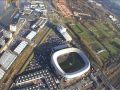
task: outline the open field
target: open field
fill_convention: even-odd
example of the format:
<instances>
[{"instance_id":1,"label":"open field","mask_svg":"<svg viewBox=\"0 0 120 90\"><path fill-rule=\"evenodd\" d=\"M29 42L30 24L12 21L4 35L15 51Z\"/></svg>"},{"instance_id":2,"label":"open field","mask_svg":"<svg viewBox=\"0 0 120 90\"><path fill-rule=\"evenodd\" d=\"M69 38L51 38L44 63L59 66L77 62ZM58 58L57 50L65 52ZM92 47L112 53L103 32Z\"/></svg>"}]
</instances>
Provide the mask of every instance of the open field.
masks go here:
<instances>
[{"instance_id":1,"label":"open field","mask_svg":"<svg viewBox=\"0 0 120 90\"><path fill-rule=\"evenodd\" d=\"M116 29L111 23L112 22L108 22L106 25L106 23L102 23L97 21L98 22L87 22L79 24L70 24L71 28L75 31L86 44L90 47L103 62L107 60L111 54L112 56L112 57L117 54L120 47L119 48L120 44L120 43L118 43L120 40L120 36L116 33L119 33ZM99 54L96 53L94 49L92 43L94 43L95 42L99 44L96 44L96 48L98 47L102 47L100 48L104 49L104 51L99 53Z\"/></svg>"}]
</instances>

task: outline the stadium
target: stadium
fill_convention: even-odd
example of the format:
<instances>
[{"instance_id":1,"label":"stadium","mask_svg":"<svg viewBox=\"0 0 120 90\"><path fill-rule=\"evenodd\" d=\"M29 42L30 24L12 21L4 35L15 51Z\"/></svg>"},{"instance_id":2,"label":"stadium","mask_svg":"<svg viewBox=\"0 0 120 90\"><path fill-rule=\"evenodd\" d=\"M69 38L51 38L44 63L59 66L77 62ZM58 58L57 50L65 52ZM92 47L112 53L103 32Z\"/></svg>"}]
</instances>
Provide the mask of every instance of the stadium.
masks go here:
<instances>
[{"instance_id":1,"label":"stadium","mask_svg":"<svg viewBox=\"0 0 120 90\"><path fill-rule=\"evenodd\" d=\"M52 59L51 62L55 69L57 73L66 78L69 79L78 77L84 74L89 71L90 67L90 63L86 55L80 50L76 48L68 48L64 49L54 52L51 58Z\"/></svg>"}]
</instances>

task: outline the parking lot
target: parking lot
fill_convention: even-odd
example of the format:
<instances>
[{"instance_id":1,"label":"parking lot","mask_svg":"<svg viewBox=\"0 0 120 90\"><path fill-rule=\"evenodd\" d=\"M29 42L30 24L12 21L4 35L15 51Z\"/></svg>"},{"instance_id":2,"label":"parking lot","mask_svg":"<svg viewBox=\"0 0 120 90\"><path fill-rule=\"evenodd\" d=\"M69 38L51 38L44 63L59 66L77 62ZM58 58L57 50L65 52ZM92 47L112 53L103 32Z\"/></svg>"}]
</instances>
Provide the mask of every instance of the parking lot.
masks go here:
<instances>
[{"instance_id":1,"label":"parking lot","mask_svg":"<svg viewBox=\"0 0 120 90\"><path fill-rule=\"evenodd\" d=\"M34 56L32 60L29 64L25 70L22 74L18 75L17 76L14 83L15 83L15 88L17 85L17 84L27 81L38 78L43 77L44 77L47 83L48 87L44 87L43 88L40 84L32 85L33 86L20 87L19 85L19 89L17 86L18 89L16 90L38 90L42 87L42 90L43 89L47 89L45 88L52 90L58 90L60 87L58 77L55 73L55 72L50 62L51 60L51 52L53 48L54 47L55 47L62 44L66 44L66 42L60 38L53 32L51 32L47 38L47 40L42 44L34 50ZM15 90L17 89L12 89Z\"/></svg>"}]
</instances>

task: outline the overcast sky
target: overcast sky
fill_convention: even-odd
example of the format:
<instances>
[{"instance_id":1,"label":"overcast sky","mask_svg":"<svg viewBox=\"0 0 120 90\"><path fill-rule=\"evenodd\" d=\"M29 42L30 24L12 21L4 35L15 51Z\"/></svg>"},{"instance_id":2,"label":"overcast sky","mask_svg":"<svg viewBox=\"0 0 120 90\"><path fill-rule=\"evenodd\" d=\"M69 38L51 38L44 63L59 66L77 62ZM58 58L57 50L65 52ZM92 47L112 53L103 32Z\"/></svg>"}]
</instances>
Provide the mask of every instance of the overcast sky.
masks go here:
<instances>
[{"instance_id":1,"label":"overcast sky","mask_svg":"<svg viewBox=\"0 0 120 90\"><path fill-rule=\"evenodd\" d=\"M116 4L120 6L120 0L109 0Z\"/></svg>"}]
</instances>

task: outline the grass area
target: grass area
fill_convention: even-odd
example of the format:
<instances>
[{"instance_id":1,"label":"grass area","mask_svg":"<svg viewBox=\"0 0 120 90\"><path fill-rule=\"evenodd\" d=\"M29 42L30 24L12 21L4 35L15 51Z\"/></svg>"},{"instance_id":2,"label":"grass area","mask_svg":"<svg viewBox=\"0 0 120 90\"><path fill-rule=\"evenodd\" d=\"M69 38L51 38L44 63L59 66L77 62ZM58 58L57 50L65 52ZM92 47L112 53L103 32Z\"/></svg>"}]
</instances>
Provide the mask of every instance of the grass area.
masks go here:
<instances>
[{"instance_id":1,"label":"grass area","mask_svg":"<svg viewBox=\"0 0 120 90\"><path fill-rule=\"evenodd\" d=\"M114 41L120 45L120 38L114 38Z\"/></svg>"},{"instance_id":2,"label":"grass area","mask_svg":"<svg viewBox=\"0 0 120 90\"><path fill-rule=\"evenodd\" d=\"M115 46L108 42L103 43L105 44L107 49L111 52L112 55L116 55L118 50L119 49L115 47Z\"/></svg>"},{"instance_id":3,"label":"grass area","mask_svg":"<svg viewBox=\"0 0 120 90\"><path fill-rule=\"evenodd\" d=\"M95 25L90 26L92 25L88 22L85 22L85 26L90 30L92 31L90 32L92 32L102 41L100 42L104 44L104 45L111 53L113 55L117 54L117 48L110 43L111 39L111 37L114 37L115 35L115 33L111 30L107 29L109 28L107 27L103 24L99 23L94 23ZM94 36L85 29L84 26L83 27L80 23L80 29L73 28L79 35L84 42L88 45L92 44L90 43L98 42L101 48L102 46L104 48L97 40ZM98 54L98 57L103 61L104 61L108 58L109 54L107 50L105 49L107 51L101 52L103 53ZM84 32L80 33L78 33L82 30Z\"/></svg>"},{"instance_id":4,"label":"grass area","mask_svg":"<svg viewBox=\"0 0 120 90\"><path fill-rule=\"evenodd\" d=\"M60 22L56 19L54 18L52 19L53 23L58 24Z\"/></svg>"},{"instance_id":5,"label":"grass area","mask_svg":"<svg viewBox=\"0 0 120 90\"><path fill-rule=\"evenodd\" d=\"M44 35L45 31L40 30L36 36L34 37L33 41L36 43L38 43L40 39L40 35L42 37Z\"/></svg>"},{"instance_id":6,"label":"grass area","mask_svg":"<svg viewBox=\"0 0 120 90\"><path fill-rule=\"evenodd\" d=\"M86 45L87 46L88 44L88 48L91 48L91 44L91 43L98 42L100 46L101 47L106 51L104 51L100 53L98 55L96 51L96 54L102 61L105 61L106 59L110 60L108 59L109 55L109 54L113 56L113 57L118 54L118 50L120 49L120 38L119 34L120 32L117 31L120 31L116 29L114 25L111 22L107 21L109 22L95 21L88 21L84 22L80 23L82 24L74 24L74 23L70 25L73 30L79 35L82 40ZM98 44L94 44L94 46L92 46L93 47L97 45ZM79 25L77 26L75 25ZM79 28L77 27L79 26ZM98 48L97 46L96 48ZM90 49L92 50L94 49Z\"/></svg>"},{"instance_id":7,"label":"grass area","mask_svg":"<svg viewBox=\"0 0 120 90\"><path fill-rule=\"evenodd\" d=\"M107 60L109 55L110 54L106 51L102 52L98 54L99 57L103 62Z\"/></svg>"},{"instance_id":8,"label":"grass area","mask_svg":"<svg viewBox=\"0 0 120 90\"><path fill-rule=\"evenodd\" d=\"M111 43L113 38L118 37L119 39L119 36L115 33L118 33L116 29L115 31L115 28L110 22L106 23L102 22L104 23L100 22L97 21L97 22L92 23L94 22L91 23L87 22L86 24L85 22L85 26L88 28L91 28L91 30L94 26L94 29L90 31L94 31L92 32L97 36L100 41L110 52L113 56L116 55L119 48L114 45L116 44ZM108 55L108 54L103 55L105 54L104 53L100 56L107 57L109 57L104 55ZM97 30L94 30L95 29Z\"/></svg>"},{"instance_id":9,"label":"grass area","mask_svg":"<svg viewBox=\"0 0 120 90\"><path fill-rule=\"evenodd\" d=\"M34 56L34 52L33 52L28 59L22 68L19 72L19 74L23 73L25 69L33 58Z\"/></svg>"},{"instance_id":10,"label":"grass area","mask_svg":"<svg viewBox=\"0 0 120 90\"><path fill-rule=\"evenodd\" d=\"M30 54L32 50L32 47L31 46L27 46L22 53L22 55L21 53L12 65L9 70L5 75L3 79L4 83L6 83L9 79L10 81L10 77L16 73L21 67L26 60ZM28 51L29 51L29 52L28 53Z\"/></svg>"},{"instance_id":11,"label":"grass area","mask_svg":"<svg viewBox=\"0 0 120 90\"><path fill-rule=\"evenodd\" d=\"M98 42L97 41L95 42L89 44L91 45L89 45L92 49L94 51L97 53L102 50L105 50L103 46Z\"/></svg>"},{"instance_id":12,"label":"grass area","mask_svg":"<svg viewBox=\"0 0 120 90\"><path fill-rule=\"evenodd\" d=\"M97 40L88 32L86 30L81 24L70 24L70 26L82 39L88 44L95 41Z\"/></svg>"},{"instance_id":13,"label":"grass area","mask_svg":"<svg viewBox=\"0 0 120 90\"><path fill-rule=\"evenodd\" d=\"M80 25L78 24L73 25L71 26L74 31L75 29L78 33L82 33L83 31L80 27Z\"/></svg>"},{"instance_id":14,"label":"grass area","mask_svg":"<svg viewBox=\"0 0 120 90\"><path fill-rule=\"evenodd\" d=\"M84 66L84 62L80 56L78 54L74 53L70 53L70 54L67 55L69 56L62 56L62 58L58 58L58 62L59 62L60 66L66 73L70 73L76 71L80 69ZM59 60L63 59L62 60L64 61L60 62L59 61ZM65 57L65 58L64 59L64 57Z\"/></svg>"},{"instance_id":15,"label":"grass area","mask_svg":"<svg viewBox=\"0 0 120 90\"><path fill-rule=\"evenodd\" d=\"M116 54L117 52L120 48L120 39L119 38L115 38L111 41L111 45L115 47L116 49Z\"/></svg>"},{"instance_id":16,"label":"grass area","mask_svg":"<svg viewBox=\"0 0 120 90\"><path fill-rule=\"evenodd\" d=\"M89 33L88 32L84 32L80 34L80 37L88 44L92 42L96 41L94 37Z\"/></svg>"}]
</instances>

